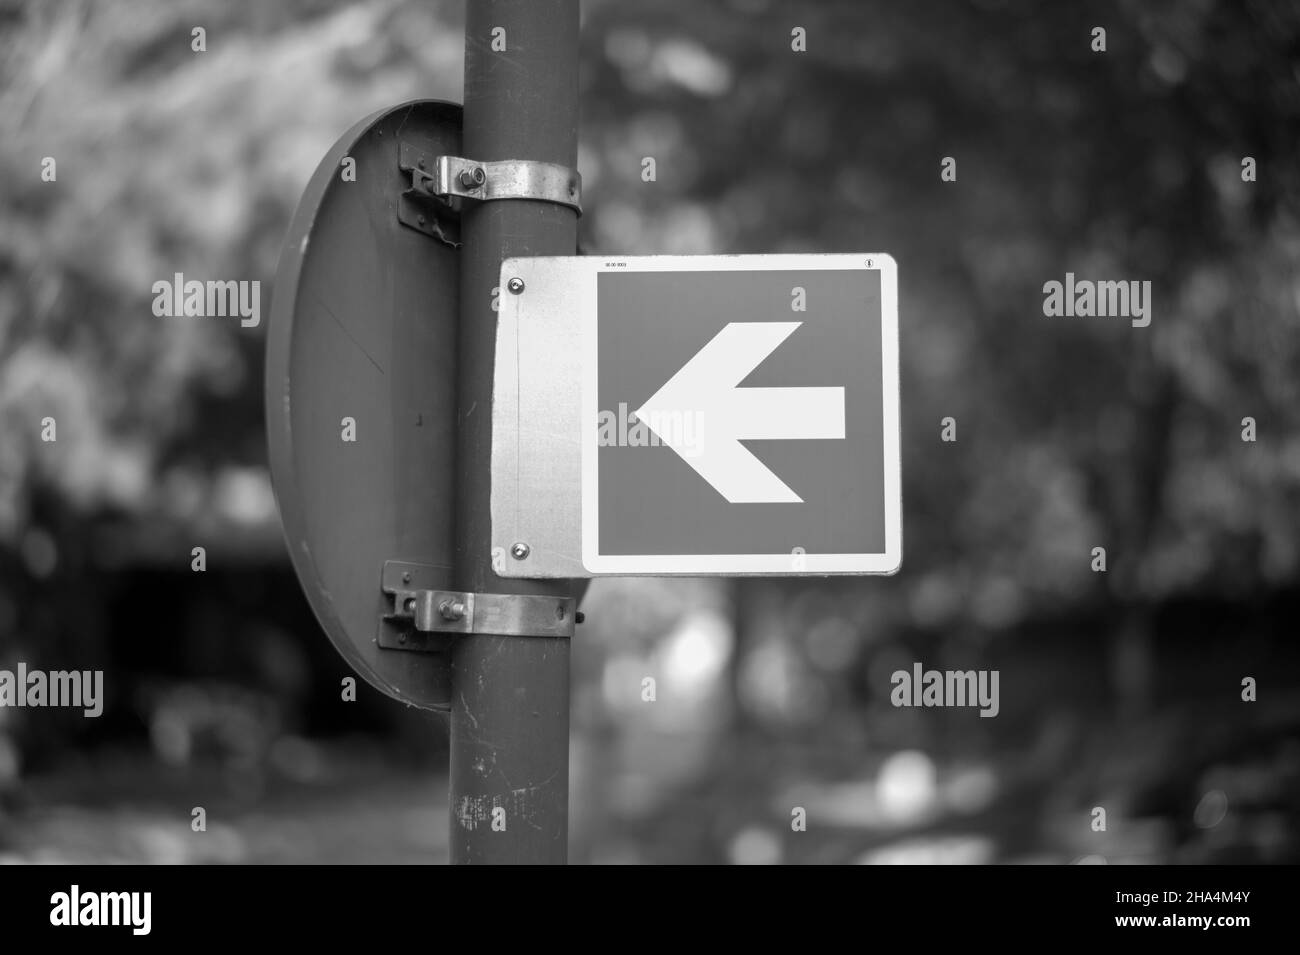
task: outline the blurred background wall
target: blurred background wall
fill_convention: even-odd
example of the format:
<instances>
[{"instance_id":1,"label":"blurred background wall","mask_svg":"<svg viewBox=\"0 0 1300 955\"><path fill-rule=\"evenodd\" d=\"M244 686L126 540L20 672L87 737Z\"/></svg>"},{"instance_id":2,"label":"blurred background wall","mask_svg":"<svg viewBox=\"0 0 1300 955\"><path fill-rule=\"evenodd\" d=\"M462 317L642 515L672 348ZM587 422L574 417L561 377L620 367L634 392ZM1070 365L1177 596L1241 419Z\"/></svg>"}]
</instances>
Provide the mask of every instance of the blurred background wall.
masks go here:
<instances>
[{"instance_id":1,"label":"blurred background wall","mask_svg":"<svg viewBox=\"0 0 1300 955\"><path fill-rule=\"evenodd\" d=\"M573 858L581 862L1300 861L1300 40L1300 7L1264 2L967 3L825 2L585 2L581 166L585 182L584 250L649 253L889 251L900 264L906 559L898 577L826 582L617 580L594 584L574 651ZM405 709L363 686L356 704L339 700L344 667L317 628L287 562L265 464L261 327L156 319L151 285L176 273L260 280L271 295L279 246L301 189L330 144L360 116L411 97L460 99L463 14L458 1L7 0L0 12L0 667L105 669L106 714L0 708L0 858L45 861L438 861L446 857L445 727L439 717ZM889 676L912 665L1000 670L1001 714L892 708ZM1043 318L1042 285L1065 275L1152 281L1153 323ZM208 546L208 571L191 573L191 546ZM207 808L208 832L191 832L193 806ZM791 832L794 806L808 810L808 832ZM44 417L58 419L58 442L40 440ZM957 181L940 180L941 158L956 158ZM1258 701L1240 699L1245 676L1258 679ZM41 181L43 157L57 158L57 181ZM1107 548L1107 572L1091 571L1095 546ZM956 442L939 440L944 417L956 419ZM792 28L806 29L807 52L791 50ZM1108 30L1105 54L1090 49L1097 25ZM1092 831L1095 806L1107 808L1107 831ZM206 29L207 52L190 48L195 26Z\"/></svg>"}]
</instances>

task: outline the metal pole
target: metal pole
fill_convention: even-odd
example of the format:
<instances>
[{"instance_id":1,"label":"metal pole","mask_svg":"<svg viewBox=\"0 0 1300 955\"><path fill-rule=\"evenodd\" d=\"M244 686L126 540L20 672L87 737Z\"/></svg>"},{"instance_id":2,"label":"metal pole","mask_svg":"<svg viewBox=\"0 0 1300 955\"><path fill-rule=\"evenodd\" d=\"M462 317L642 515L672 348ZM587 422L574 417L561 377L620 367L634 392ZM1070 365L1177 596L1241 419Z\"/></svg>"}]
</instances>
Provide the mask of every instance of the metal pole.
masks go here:
<instances>
[{"instance_id":1,"label":"metal pole","mask_svg":"<svg viewBox=\"0 0 1300 955\"><path fill-rule=\"evenodd\" d=\"M452 863L563 863L567 861L569 706L569 641L536 637L475 635L460 638L452 649L453 702L450 733L451 857ZM554 203L509 199L469 205L462 218L461 289L459 340L459 440L456 586L463 591L572 595L570 582L511 581L497 576L491 569L489 480L495 315L492 305L502 259L522 255L571 255L576 253L576 212ZM579 0L466 0L464 155L476 161L521 159L577 166Z\"/></svg>"}]
</instances>

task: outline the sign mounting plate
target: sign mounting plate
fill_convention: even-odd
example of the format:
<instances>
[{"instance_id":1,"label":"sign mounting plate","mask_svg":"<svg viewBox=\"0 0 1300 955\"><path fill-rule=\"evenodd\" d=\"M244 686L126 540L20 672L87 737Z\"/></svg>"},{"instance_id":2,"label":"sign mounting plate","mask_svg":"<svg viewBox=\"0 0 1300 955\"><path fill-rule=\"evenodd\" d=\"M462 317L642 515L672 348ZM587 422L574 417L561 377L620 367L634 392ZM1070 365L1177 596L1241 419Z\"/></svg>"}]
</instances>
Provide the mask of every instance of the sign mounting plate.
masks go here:
<instances>
[{"instance_id":1,"label":"sign mounting plate","mask_svg":"<svg viewBox=\"0 0 1300 955\"><path fill-rule=\"evenodd\" d=\"M497 573L510 577L573 577L611 575L810 575L895 573L901 564L902 546L896 266L887 254L517 258L502 263L493 417L492 533Z\"/></svg>"}]
</instances>

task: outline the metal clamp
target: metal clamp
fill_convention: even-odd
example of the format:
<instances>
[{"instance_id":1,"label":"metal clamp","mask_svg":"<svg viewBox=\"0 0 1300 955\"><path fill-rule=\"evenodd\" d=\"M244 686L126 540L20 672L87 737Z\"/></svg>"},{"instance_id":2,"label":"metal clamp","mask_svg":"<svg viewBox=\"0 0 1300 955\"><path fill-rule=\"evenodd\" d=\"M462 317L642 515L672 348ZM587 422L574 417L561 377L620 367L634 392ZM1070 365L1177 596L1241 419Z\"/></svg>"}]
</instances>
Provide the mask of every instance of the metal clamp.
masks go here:
<instances>
[{"instance_id":1,"label":"metal clamp","mask_svg":"<svg viewBox=\"0 0 1300 955\"><path fill-rule=\"evenodd\" d=\"M524 199L550 202L570 207L581 215L581 175L574 169L557 164L524 160L507 160L484 162L453 156L437 156L432 171L413 170L413 186L435 196L490 201L505 199Z\"/></svg>"},{"instance_id":2,"label":"metal clamp","mask_svg":"<svg viewBox=\"0 0 1300 955\"><path fill-rule=\"evenodd\" d=\"M436 194L436 180L431 171L436 167L437 159L435 155L407 142L400 142L399 169L409 174L411 187L402 191L398 204L398 219L402 224L454 247L460 247L459 201Z\"/></svg>"},{"instance_id":3,"label":"metal clamp","mask_svg":"<svg viewBox=\"0 0 1300 955\"><path fill-rule=\"evenodd\" d=\"M571 638L578 618L574 598L536 595L487 594L426 588L420 585L441 570L427 565L398 561L385 561L381 584L384 594L392 596L392 610L381 615L378 643L381 648L431 652L444 651L446 644L429 637L450 634L484 634L562 638Z\"/></svg>"}]
</instances>

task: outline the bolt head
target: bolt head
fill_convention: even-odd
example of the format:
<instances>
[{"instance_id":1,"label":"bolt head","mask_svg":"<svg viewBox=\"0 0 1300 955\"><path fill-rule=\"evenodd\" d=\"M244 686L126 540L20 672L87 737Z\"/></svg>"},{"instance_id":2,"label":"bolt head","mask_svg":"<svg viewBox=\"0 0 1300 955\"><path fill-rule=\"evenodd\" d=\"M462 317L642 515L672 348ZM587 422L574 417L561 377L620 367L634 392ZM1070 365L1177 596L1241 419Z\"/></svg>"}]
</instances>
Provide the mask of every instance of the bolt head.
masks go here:
<instances>
[{"instance_id":1,"label":"bolt head","mask_svg":"<svg viewBox=\"0 0 1300 955\"><path fill-rule=\"evenodd\" d=\"M475 167L472 172L472 177L473 181L476 186L481 186L485 183L486 177L484 169L480 167Z\"/></svg>"},{"instance_id":2,"label":"bolt head","mask_svg":"<svg viewBox=\"0 0 1300 955\"><path fill-rule=\"evenodd\" d=\"M525 287L525 284L521 278L515 277L508 280L507 287L512 294L521 294Z\"/></svg>"},{"instance_id":3,"label":"bolt head","mask_svg":"<svg viewBox=\"0 0 1300 955\"><path fill-rule=\"evenodd\" d=\"M517 542L512 545L511 550L512 557L517 560L522 560L528 557L530 550L530 546L523 542Z\"/></svg>"},{"instance_id":4,"label":"bolt head","mask_svg":"<svg viewBox=\"0 0 1300 955\"><path fill-rule=\"evenodd\" d=\"M411 572L407 571L402 573L402 581L405 583L409 583L412 578Z\"/></svg>"}]
</instances>

